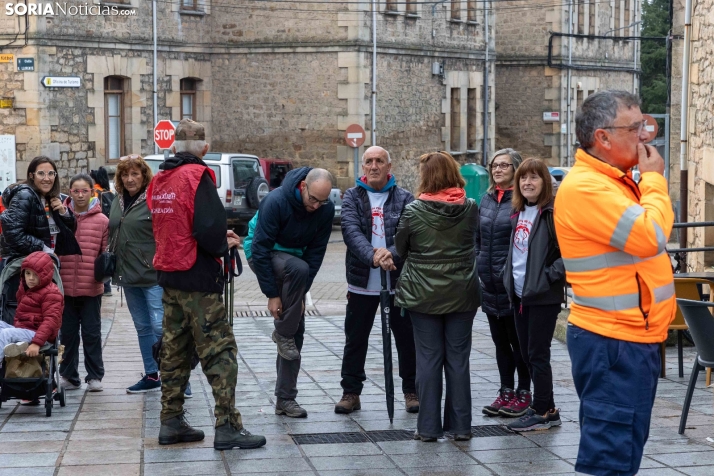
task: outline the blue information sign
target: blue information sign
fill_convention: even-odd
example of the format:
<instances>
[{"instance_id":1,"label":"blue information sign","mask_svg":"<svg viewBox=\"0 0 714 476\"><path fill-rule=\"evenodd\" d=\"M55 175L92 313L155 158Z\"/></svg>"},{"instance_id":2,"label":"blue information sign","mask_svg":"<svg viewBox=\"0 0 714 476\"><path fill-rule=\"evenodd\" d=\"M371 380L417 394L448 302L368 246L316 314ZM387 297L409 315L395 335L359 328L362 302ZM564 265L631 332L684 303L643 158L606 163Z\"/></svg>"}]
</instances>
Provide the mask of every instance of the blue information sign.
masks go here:
<instances>
[{"instance_id":1,"label":"blue information sign","mask_svg":"<svg viewBox=\"0 0 714 476\"><path fill-rule=\"evenodd\" d=\"M17 58L17 67L18 71L34 71L35 67L35 59L33 58Z\"/></svg>"}]
</instances>

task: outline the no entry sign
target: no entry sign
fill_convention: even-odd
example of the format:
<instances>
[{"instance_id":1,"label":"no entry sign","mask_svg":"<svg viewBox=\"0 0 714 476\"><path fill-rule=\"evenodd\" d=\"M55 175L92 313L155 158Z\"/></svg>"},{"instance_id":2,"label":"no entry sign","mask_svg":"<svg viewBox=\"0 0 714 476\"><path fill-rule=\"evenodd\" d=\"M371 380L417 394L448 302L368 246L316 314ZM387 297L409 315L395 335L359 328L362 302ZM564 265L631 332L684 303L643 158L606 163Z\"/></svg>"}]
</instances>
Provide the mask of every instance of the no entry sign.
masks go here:
<instances>
[{"instance_id":1,"label":"no entry sign","mask_svg":"<svg viewBox=\"0 0 714 476\"><path fill-rule=\"evenodd\" d=\"M355 148L360 147L365 141L365 131L363 127L357 124L352 124L347 127L345 133L345 140L348 146Z\"/></svg>"},{"instance_id":2,"label":"no entry sign","mask_svg":"<svg viewBox=\"0 0 714 476\"><path fill-rule=\"evenodd\" d=\"M156 125L154 131L154 139L157 146L161 149L170 149L174 142L175 134L175 128L171 121L167 120L160 120Z\"/></svg>"}]
</instances>

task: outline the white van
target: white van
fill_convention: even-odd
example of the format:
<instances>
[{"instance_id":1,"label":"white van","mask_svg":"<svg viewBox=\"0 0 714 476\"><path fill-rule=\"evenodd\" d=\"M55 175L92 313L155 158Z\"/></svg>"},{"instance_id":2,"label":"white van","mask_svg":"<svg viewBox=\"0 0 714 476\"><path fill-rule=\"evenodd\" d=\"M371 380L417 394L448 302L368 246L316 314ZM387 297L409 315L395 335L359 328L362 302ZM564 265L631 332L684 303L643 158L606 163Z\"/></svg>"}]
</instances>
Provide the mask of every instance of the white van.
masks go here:
<instances>
[{"instance_id":1,"label":"white van","mask_svg":"<svg viewBox=\"0 0 714 476\"><path fill-rule=\"evenodd\" d=\"M203 159L215 174L218 194L225 206L229 226L235 228L238 234L243 235L247 232L247 224L254 216L262 199L268 194L270 190L258 158L254 155L234 153L208 152ZM164 161L164 155L149 155L143 158L151 168L154 174L160 171L159 167Z\"/></svg>"}]
</instances>

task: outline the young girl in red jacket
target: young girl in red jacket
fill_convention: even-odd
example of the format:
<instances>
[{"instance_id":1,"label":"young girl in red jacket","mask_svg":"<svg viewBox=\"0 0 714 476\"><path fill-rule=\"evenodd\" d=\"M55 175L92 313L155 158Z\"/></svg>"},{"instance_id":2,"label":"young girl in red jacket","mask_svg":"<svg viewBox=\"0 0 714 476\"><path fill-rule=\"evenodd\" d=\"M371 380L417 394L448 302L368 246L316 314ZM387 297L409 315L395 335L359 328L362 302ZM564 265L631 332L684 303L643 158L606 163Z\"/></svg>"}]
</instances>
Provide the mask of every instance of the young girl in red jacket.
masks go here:
<instances>
[{"instance_id":1,"label":"young girl in red jacket","mask_svg":"<svg viewBox=\"0 0 714 476\"><path fill-rule=\"evenodd\" d=\"M47 342L54 343L61 325L64 300L63 296L56 284L52 282L54 263L50 255L42 251L37 251L27 256L23 262L21 269L21 280L17 295L17 307L13 326L0 320L0 363L6 354L10 356L16 356L23 352L28 356L33 357L38 355L40 347Z\"/></svg>"}]
</instances>

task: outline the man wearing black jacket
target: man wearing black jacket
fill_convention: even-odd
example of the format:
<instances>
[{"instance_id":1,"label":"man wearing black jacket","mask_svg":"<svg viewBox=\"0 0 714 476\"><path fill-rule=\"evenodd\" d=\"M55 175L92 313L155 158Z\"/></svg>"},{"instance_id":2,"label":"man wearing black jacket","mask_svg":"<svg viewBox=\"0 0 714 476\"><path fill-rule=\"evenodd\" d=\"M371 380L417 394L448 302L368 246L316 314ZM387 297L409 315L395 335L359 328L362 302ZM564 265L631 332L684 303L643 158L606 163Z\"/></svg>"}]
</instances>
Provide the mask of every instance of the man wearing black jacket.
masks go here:
<instances>
[{"instance_id":1,"label":"man wearing black jacket","mask_svg":"<svg viewBox=\"0 0 714 476\"><path fill-rule=\"evenodd\" d=\"M225 209L216 191L215 176L202 159L208 149L203 125L186 119L180 122L175 132L174 157L167 159L147 189L147 201L151 210L156 248L154 263L159 283L163 288L164 320L160 370L162 379L162 404L159 443L164 444L203 440L204 432L191 428L184 418L184 394L182 390L188 381L191 367L191 356L197 351L205 375L213 390L216 422L214 449L221 450L234 448L258 448L266 443L264 436L252 435L243 427L240 412L234 407L237 376L237 347L234 335L226 317L225 307L221 299L224 283L220 258L232 247L237 246L239 238L232 232L227 232Z\"/></svg>"},{"instance_id":2,"label":"man wearing black jacket","mask_svg":"<svg viewBox=\"0 0 714 476\"><path fill-rule=\"evenodd\" d=\"M275 330L272 336L277 345L278 353L276 364L277 374L275 394L277 398L275 414L298 418L307 416L307 412L296 403L297 379L300 367L300 356L305 328L304 317L304 296L308 291L323 261L332 228L334 204L328 200L335 180L326 169L304 167L290 171L279 188L270 193L261 203L251 248L252 253L251 266L258 278L261 289L268 299L268 308L275 320ZM277 244L282 250L290 249L291 253L276 249Z\"/></svg>"}]
</instances>

